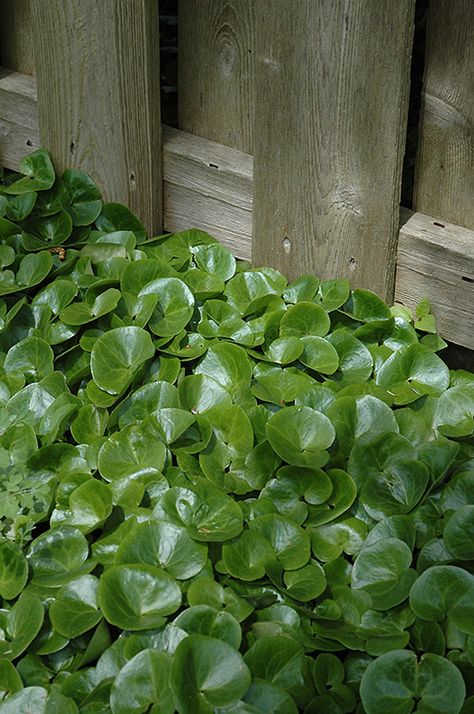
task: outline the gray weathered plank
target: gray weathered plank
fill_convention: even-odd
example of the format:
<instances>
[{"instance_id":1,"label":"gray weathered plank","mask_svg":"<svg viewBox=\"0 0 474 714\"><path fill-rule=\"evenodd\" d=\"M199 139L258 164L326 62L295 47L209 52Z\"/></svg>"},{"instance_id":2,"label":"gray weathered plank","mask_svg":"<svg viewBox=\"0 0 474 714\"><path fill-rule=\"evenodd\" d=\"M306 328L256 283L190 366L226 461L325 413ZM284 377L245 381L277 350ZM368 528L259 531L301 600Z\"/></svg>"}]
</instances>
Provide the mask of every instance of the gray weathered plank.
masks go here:
<instances>
[{"instance_id":1,"label":"gray weathered plank","mask_svg":"<svg viewBox=\"0 0 474 714\"><path fill-rule=\"evenodd\" d=\"M308 271L324 277L337 276L349 277L354 285L370 288L389 299L393 294L401 171L405 140L410 60L413 29L414 0L351 0L300 0L296 3L285 0L260 0L257 4L256 99L256 119L254 139L254 196L253 257L255 264L272 264L291 277Z\"/></svg>"},{"instance_id":2,"label":"gray weathered plank","mask_svg":"<svg viewBox=\"0 0 474 714\"><path fill-rule=\"evenodd\" d=\"M8 68L27 75L35 75L35 70L32 30L31 5L31 0L0 0L0 51L3 65Z\"/></svg>"},{"instance_id":3,"label":"gray weathered plank","mask_svg":"<svg viewBox=\"0 0 474 714\"><path fill-rule=\"evenodd\" d=\"M187 229L192 226L208 231L233 251L240 258L251 259L252 205L252 157L244 153L168 127L163 127L164 220L165 229L174 231Z\"/></svg>"},{"instance_id":4,"label":"gray weathered plank","mask_svg":"<svg viewBox=\"0 0 474 714\"><path fill-rule=\"evenodd\" d=\"M418 152L414 204L417 210L469 228L474 229L474 3L470 0L438 0L430 3L428 20L424 83L420 129L420 144Z\"/></svg>"},{"instance_id":5,"label":"gray weathered plank","mask_svg":"<svg viewBox=\"0 0 474 714\"><path fill-rule=\"evenodd\" d=\"M255 21L255 11L257 0L181 0L179 6L178 113L180 129L251 154L253 147Z\"/></svg>"},{"instance_id":6,"label":"gray weathered plank","mask_svg":"<svg viewBox=\"0 0 474 714\"><path fill-rule=\"evenodd\" d=\"M0 68L0 165L12 169L17 169L19 161L24 155L33 151L39 146L39 137L36 92L36 83L34 78L14 72L8 69Z\"/></svg>"},{"instance_id":7,"label":"gray weathered plank","mask_svg":"<svg viewBox=\"0 0 474 714\"><path fill-rule=\"evenodd\" d=\"M160 232L162 224L161 145L159 50L159 23L158 6L155 0L48 0L33 0L34 24L42 29L34 34L38 89L40 135L42 144L49 149L59 171L68 166L82 167L103 188L106 199L126 203L141 218L151 235Z\"/></svg>"},{"instance_id":8,"label":"gray weathered plank","mask_svg":"<svg viewBox=\"0 0 474 714\"><path fill-rule=\"evenodd\" d=\"M440 333L446 339L474 350L474 231L436 219L420 213L415 213L401 227L399 236L395 295L395 299L413 309L421 299L426 297L430 300Z\"/></svg>"}]
</instances>

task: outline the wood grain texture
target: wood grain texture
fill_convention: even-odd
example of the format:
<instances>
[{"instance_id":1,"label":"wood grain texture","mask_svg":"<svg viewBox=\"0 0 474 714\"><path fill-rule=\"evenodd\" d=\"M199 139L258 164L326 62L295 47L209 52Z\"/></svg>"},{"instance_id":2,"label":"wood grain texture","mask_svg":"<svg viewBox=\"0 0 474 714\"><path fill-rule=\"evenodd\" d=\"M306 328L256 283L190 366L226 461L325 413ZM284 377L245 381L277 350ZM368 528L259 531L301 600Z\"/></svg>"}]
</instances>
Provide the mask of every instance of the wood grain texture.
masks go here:
<instances>
[{"instance_id":1,"label":"wood grain texture","mask_svg":"<svg viewBox=\"0 0 474 714\"><path fill-rule=\"evenodd\" d=\"M158 3L154 0L49 0L32 0L34 21L43 30L34 34L37 70L40 136L43 145L48 147L59 171L71 165L85 170L103 188L105 199L125 203L138 215L151 235L161 232L162 220L161 142Z\"/></svg>"},{"instance_id":2,"label":"wood grain texture","mask_svg":"<svg viewBox=\"0 0 474 714\"><path fill-rule=\"evenodd\" d=\"M183 130L250 154L253 150L255 26L255 13L258 0L179 0L178 83L178 109L179 127Z\"/></svg>"},{"instance_id":3,"label":"wood grain texture","mask_svg":"<svg viewBox=\"0 0 474 714\"><path fill-rule=\"evenodd\" d=\"M163 127L164 220L165 229L172 231L184 230L192 226L205 230L217 238L240 258L251 259L252 209L252 157L244 153L168 127Z\"/></svg>"},{"instance_id":4,"label":"wood grain texture","mask_svg":"<svg viewBox=\"0 0 474 714\"><path fill-rule=\"evenodd\" d=\"M260 0L257 4L256 103L254 166L253 260L255 264L271 264L291 277L308 271L322 277L349 277L353 285L370 288L389 300L393 295L402 160L404 152L414 8L414 0L317 0L299 0L295 3L284 0Z\"/></svg>"},{"instance_id":5,"label":"wood grain texture","mask_svg":"<svg viewBox=\"0 0 474 714\"><path fill-rule=\"evenodd\" d=\"M445 339L474 350L474 231L457 226L420 213L415 213L401 226L399 238L395 294L396 300L412 308L425 296L430 300L440 333Z\"/></svg>"},{"instance_id":6,"label":"wood grain texture","mask_svg":"<svg viewBox=\"0 0 474 714\"><path fill-rule=\"evenodd\" d=\"M12 169L17 169L20 160L24 155L33 151L39 147L39 137L35 80L31 77L0 67L0 166Z\"/></svg>"},{"instance_id":7,"label":"wood grain texture","mask_svg":"<svg viewBox=\"0 0 474 714\"><path fill-rule=\"evenodd\" d=\"M420 144L418 152L414 204L417 210L469 228L474 229L474 3L470 0L436 0L430 3L428 19L424 85L420 129Z\"/></svg>"},{"instance_id":8,"label":"wood grain texture","mask_svg":"<svg viewBox=\"0 0 474 714\"><path fill-rule=\"evenodd\" d=\"M33 76L35 72L35 66L33 44L33 30L31 12L31 0L0 0L0 51L1 63L8 68L24 74Z\"/></svg>"}]
</instances>

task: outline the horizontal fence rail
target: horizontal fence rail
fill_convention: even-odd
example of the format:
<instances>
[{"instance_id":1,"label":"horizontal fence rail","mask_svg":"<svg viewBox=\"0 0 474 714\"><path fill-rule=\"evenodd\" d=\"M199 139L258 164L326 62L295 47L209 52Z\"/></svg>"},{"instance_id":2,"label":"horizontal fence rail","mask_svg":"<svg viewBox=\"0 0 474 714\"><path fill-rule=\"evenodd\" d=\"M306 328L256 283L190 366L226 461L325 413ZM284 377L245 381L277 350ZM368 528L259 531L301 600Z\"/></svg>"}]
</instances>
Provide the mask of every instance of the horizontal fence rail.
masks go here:
<instances>
[{"instance_id":1,"label":"horizontal fence rail","mask_svg":"<svg viewBox=\"0 0 474 714\"><path fill-rule=\"evenodd\" d=\"M163 195L164 226L167 230L176 231L195 226L207 231L216 237L239 257L250 260L252 236L253 159L251 155L169 127L163 127L162 137ZM443 337L474 350L474 231L440 221L427 215L402 210L402 221L398 242L395 299L413 308L420 299L429 295ZM22 156L40 146L35 83L33 78L1 69L0 75L0 163L15 170ZM104 196L111 201L110 187L104 186Z\"/></svg>"}]
</instances>

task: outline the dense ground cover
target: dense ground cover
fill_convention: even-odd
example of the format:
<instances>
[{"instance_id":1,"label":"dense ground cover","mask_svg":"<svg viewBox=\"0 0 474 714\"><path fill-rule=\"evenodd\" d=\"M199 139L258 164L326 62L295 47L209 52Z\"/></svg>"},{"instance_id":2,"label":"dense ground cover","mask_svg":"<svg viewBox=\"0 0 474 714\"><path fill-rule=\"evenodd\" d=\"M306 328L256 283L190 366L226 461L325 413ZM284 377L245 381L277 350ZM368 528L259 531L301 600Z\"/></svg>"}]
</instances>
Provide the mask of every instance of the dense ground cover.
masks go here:
<instances>
[{"instance_id":1,"label":"dense ground cover","mask_svg":"<svg viewBox=\"0 0 474 714\"><path fill-rule=\"evenodd\" d=\"M166 714L339 713L426 712L451 714L473 711L474 659L474 374L449 370L437 353L442 347L426 303L413 315L402 306L390 308L368 290L351 290L347 281L304 276L291 283L271 267L252 269L198 229L148 240L142 225L124 206L103 203L98 189L85 174L72 169L57 180L47 153L39 150L23 161L21 175L5 173L0 184L0 517L0 688L4 697L0 713Z\"/></svg>"}]
</instances>

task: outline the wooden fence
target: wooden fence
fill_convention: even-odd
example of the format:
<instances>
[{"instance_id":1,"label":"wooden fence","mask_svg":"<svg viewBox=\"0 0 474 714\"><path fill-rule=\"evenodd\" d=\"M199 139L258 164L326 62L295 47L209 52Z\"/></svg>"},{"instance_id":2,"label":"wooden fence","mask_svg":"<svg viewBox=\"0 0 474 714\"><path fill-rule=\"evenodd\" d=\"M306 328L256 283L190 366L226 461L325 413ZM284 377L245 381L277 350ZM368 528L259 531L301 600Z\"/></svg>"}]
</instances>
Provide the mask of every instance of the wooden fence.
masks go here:
<instances>
[{"instance_id":1,"label":"wooden fence","mask_svg":"<svg viewBox=\"0 0 474 714\"><path fill-rule=\"evenodd\" d=\"M474 2L470 0L432 0L430 4L414 200L415 213L400 212L400 185L406 133L415 0L179 0L179 130L161 127L158 4L156 0L0 0L0 51L5 68L0 71L0 164L15 169L21 157L41 145L49 149L58 168L78 165L99 183L107 199L125 202L141 217L151 234L197 226L216 236L239 256L279 268L290 277L311 271L322 277L349 277L353 285L371 288L384 297L413 306L422 296L430 297L443 337L474 349Z\"/></svg>"}]
</instances>

